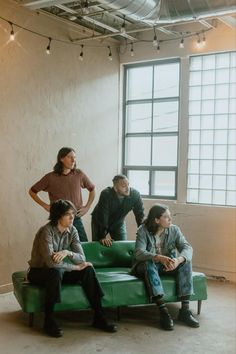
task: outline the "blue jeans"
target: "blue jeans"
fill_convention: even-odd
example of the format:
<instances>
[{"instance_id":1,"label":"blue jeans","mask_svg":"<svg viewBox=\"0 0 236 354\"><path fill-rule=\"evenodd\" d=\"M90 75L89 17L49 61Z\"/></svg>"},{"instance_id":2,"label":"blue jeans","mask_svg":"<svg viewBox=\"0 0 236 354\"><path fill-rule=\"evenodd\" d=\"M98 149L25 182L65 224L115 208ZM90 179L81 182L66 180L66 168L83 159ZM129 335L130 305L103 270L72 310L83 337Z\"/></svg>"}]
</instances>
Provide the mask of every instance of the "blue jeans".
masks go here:
<instances>
[{"instance_id":1,"label":"blue jeans","mask_svg":"<svg viewBox=\"0 0 236 354\"><path fill-rule=\"evenodd\" d=\"M81 218L77 216L75 216L73 224L77 230L79 235L79 237L81 242L87 242L88 240L87 235L82 222Z\"/></svg>"},{"instance_id":2,"label":"blue jeans","mask_svg":"<svg viewBox=\"0 0 236 354\"><path fill-rule=\"evenodd\" d=\"M192 271L192 262L187 262L183 263L174 270L168 272L164 271L164 267L160 262L156 263L151 260L150 261L142 262L138 263L134 269L134 274L138 277L142 278L144 280L148 293L151 298L158 296L164 296L164 291L161 280L160 275L171 275L176 277L176 288L177 296L180 298L184 296L189 296L193 294Z\"/></svg>"}]
</instances>

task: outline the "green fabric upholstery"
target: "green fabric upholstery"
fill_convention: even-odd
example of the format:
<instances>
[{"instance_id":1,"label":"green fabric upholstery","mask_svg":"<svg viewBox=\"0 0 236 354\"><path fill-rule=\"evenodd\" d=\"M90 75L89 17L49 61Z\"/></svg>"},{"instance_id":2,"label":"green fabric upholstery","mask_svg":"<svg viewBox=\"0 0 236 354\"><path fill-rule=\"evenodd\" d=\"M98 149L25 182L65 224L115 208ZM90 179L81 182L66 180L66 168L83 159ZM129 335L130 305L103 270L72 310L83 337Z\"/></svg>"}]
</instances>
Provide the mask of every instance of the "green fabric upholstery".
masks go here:
<instances>
[{"instance_id":1,"label":"green fabric upholstery","mask_svg":"<svg viewBox=\"0 0 236 354\"><path fill-rule=\"evenodd\" d=\"M117 241L109 248L103 246L98 242L87 242L82 244L87 260L93 263L96 270L97 275L105 294L102 301L104 307L114 307L145 304L150 304L149 298L147 295L143 281L133 276L129 275L135 243L134 241ZM44 305L44 289L30 284L26 280L26 271L19 271L13 273L12 277L14 289L14 293L23 311L29 313L39 312L43 311ZM55 311L70 310L77 310L89 308L89 304L80 285L71 284L62 286L62 302L56 305ZM207 299L207 293L206 278L204 274L193 272L194 294L190 300L199 301ZM173 302L177 301L175 279L170 276L163 276L162 279L165 292L165 302Z\"/></svg>"}]
</instances>

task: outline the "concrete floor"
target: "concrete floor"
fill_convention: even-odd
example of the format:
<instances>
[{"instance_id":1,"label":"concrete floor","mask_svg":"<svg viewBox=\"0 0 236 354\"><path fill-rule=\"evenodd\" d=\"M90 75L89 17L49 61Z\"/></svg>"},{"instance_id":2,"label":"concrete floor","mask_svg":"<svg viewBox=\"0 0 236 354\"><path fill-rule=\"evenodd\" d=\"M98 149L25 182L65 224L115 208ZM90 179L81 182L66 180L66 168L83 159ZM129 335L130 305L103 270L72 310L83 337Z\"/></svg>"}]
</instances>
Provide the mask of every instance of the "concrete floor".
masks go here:
<instances>
[{"instance_id":1,"label":"concrete floor","mask_svg":"<svg viewBox=\"0 0 236 354\"><path fill-rule=\"evenodd\" d=\"M114 334L103 333L89 326L92 318L89 311L83 312L61 313L57 315L58 320L64 329L64 337L57 339L51 338L44 335L41 329L43 318L41 314L36 315L34 328L28 328L28 316L22 313L19 306L12 293L0 294L0 353L5 354L48 354L52 353L89 354L97 353L108 354L178 354L209 353L232 354L236 353L236 284L209 280L208 285L208 300L203 302L201 315L199 316L200 328L196 329L189 328L175 321L175 331L167 332L160 329L158 312L155 306L121 309L121 319L118 324L120 330ZM178 310L178 304L168 304L172 317L176 317ZM108 310L109 319L116 320L116 310ZM196 303L191 303L191 309L196 315Z\"/></svg>"}]
</instances>

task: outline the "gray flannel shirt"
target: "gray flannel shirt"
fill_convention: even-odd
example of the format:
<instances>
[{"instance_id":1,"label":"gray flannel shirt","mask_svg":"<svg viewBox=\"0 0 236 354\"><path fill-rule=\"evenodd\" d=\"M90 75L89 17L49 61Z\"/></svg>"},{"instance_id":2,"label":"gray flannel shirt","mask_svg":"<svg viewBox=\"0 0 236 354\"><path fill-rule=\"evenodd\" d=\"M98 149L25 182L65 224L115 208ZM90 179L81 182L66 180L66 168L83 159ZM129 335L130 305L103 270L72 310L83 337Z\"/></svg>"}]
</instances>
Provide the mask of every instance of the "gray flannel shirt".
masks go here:
<instances>
[{"instance_id":1,"label":"gray flannel shirt","mask_svg":"<svg viewBox=\"0 0 236 354\"><path fill-rule=\"evenodd\" d=\"M35 237L31 254L31 260L27 263L29 263L30 267L41 268L61 268L68 272L74 269L73 264L79 264L85 262L85 257L79 238L78 233L75 227L73 226L70 227L62 233L58 229L56 226L52 226L50 222L40 228ZM69 256L69 262L66 261L67 256L62 262L58 263L53 262L52 257L53 252L58 252L64 250L71 250L71 256Z\"/></svg>"}]
</instances>

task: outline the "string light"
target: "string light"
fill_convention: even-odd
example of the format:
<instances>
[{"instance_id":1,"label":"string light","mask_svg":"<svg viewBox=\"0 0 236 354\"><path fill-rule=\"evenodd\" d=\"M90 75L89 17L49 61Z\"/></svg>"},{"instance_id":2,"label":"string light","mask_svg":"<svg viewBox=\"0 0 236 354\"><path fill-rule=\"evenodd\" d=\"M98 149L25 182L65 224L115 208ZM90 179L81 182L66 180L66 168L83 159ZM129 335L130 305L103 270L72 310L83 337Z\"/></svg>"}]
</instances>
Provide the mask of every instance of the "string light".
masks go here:
<instances>
[{"instance_id":1,"label":"string light","mask_svg":"<svg viewBox=\"0 0 236 354\"><path fill-rule=\"evenodd\" d=\"M196 44L197 48L200 48L202 46L200 36L198 35L197 39L197 43Z\"/></svg>"},{"instance_id":2,"label":"string light","mask_svg":"<svg viewBox=\"0 0 236 354\"><path fill-rule=\"evenodd\" d=\"M202 45L205 46L206 44L206 38L204 33L203 32Z\"/></svg>"},{"instance_id":3,"label":"string light","mask_svg":"<svg viewBox=\"0 0 236 354\"><path fill-rule=\"evenodd\" d=\"M108 58L111 62L113 60L112 55L111 48L112 47L108 46L109 53Z\"/></svg>"},{"instance_id":4,"label":"string light","mask_svg":"<svg viewBox=\"0 0 236 354\"><path fill-rule=\"evenodd\" d=\"M77 46L81 46L81 52L79 58L81 60L83 60L83 49L85 46L75 42L76 41L70 40L70 41L62 39L49 37L46 35L28 28L20 25L0 16L0 19L8 23L11 27L10 38L9 40L13 41L15 38L14 27L18 27L21 29L39 37L48 39L48 45L46 49L46 53L50 55L51 49L51 42L54 41L61 43L64 43L70 45ZM199 48L203 47L206 43L205 33L212 29L204 30L200 32L189 32L184 33L180 32L180 38L174 38L161 40L157 40L156 27L153 27L154 37L152 43L157 48L157 52L160 53L160 43L164 42L168 42L174 40L181 39L179 44L182 49L186 38L195 37L197 36L197 41L196 46ZM87 44L86 47L91 47L95 48L97 47L104 48L104 47L109 49L108 59L111 61L113 60L112 54L110 46L104 45L96 46L98 45L91 45ZM133 42L128 44L131 44L130 55L134 56ZM83 1L84 7L89 7L89 1ZM125 29L125 15L122 26ZM152 42L149 39L148 42ZM199 37L202 36L202 40L201 37Z\"/></svg>"},{"instance_id":5,"label":"string light","mask_svg":"<svg viewBox=\"0 0 236 354\"><path fill-rule=\"evenodd\" d=\"M179 47L180 48L182 48L180 49L184 48L184 40L183 36L180 42Z\"/></svg>"},{"instance_id":6,"label":"string light","mask_svg":"<svg viewBox=\"0 0 236 354\"><path fill-rule=\"evenodd\" d=\"M131 47L130 54L132 58L134 55L133 43L131 43Z\"/></svg>"},{"instance_id":7,"label":"string light","mask_svg":"<svg viewBox=\"0 0 236 354\"><path fill-rule=\"evenodd\" d=\"M79 60L82 61L83 61L84 58L83 53L83 49L84 45L81 45L81 51L79 56Z\"/></svg>"},{"instance_id":8,"label":"string light","mask_svg":"<svg viewBox=\"0 0 236 354\"><path fill-rule=\"evenodd\" d=\"M9 23L11 27L10 37L10 41L13 41L15 39L15 35L13 27L13 25L10 21Z\"/></svg>"},{"instance_id":9,"label":"string light","mask_svg":"<svg viewBox=\"0 0 236 354\"><path fill-rule=\"evenodd\" d=\"M49 56L50 53L51 47L51 41L52 41L51 37L48 38L49 41L48 45L46 49L46 52Z\"/></svg>"},{"instance_id":10,"label":"string light","mask_svg":"<svg viewBox=\"0 0 236 354\"><path fill-rule=\"evenodd\" d=\"M125 34L123 33L126 33L125 21L125 17L124 15L124 20L122 26L121 27L121 31L120 29L121 33Z\"/></svg>"},{"instance_id":11,"label":"string light","mask_svg":"<svg viewBox=\"0 0 236 354\"><path fill-rule=\"evenodd\" d=\"M153 28L154 32L153 45L154 47L158 45L157 36L156 31L154 26Z\"/></svg>"}]
</instances>

